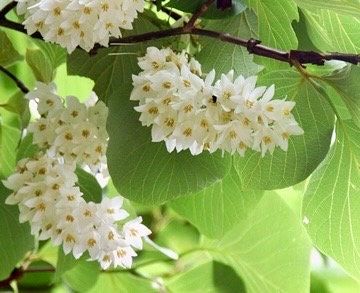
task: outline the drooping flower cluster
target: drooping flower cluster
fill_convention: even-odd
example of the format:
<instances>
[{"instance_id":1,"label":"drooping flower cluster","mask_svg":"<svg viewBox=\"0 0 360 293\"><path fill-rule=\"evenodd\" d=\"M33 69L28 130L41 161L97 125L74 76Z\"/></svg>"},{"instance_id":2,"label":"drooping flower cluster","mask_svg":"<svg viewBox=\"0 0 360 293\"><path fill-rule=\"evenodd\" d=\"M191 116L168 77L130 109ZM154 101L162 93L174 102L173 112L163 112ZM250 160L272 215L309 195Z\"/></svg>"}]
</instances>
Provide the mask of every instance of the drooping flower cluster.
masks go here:
<instances>
[{"instance_id":1,"label":"drooping flower cluster","mask_svg":"<svg viewBox=\"0 0 360 293\"><path fill-rule=\"evenodd\" d=\"M243 156L248 148L262 153L263 157L268 150L271 154L277 145L286 152L288 147L288 140L291 135L302 135L303 131L296 121L291 112L296 102L277 99L272 99L275 92L275 85L256 87L257 76L253 76L246 78L241 75L235 78L233 70L226 74L222 74L220 79L215 82L215 71L213 70L204 77L202 72L200 63L193 58L189 59L185 52L177 53L168 48L162 49L150 47L144 57L139 58L138 64L142 70L138 75L133 75L133 89L130 99L139 101L139 105L134 109L141 113L140 120L144 126L152 126L152 142L164 141L169 152L189 149L194 156L205 150L213 152L219 149L233 154L237 152Z\"/></svg>"},{"instance_id":2,"label":"drooping flower cluster","mask_svg":"<svg viewBox=\"0 0 360 293\"><path fill-rule=\"evenodd\" d=\"M66 162L75 162L82 165L88 165L91 169L96 170L101 169L102 165L106 165L106 154L108 135L106 129L106 122L108 110L105 104L100 100L94 105L87 107L79 101L76 97L70 96L66 97L66 107L62 98L56 94L56 88L54 84L48 85L38 82L37 88L29 93L27 97L38 102L38 111L41 117L30 124L28 128L29 132L33 133L33 142L41 148L49 149L49 153L54 153L56 156L64 158Z\"/></svg>"},{"instance_id":3,"label":"drooping flower cluster","mask_svg":"<svg viewBox=\"0 0 360 293\"><path fill-rule=\"evenodd\" d=\"M6 204L18 204L20 212L20 222L29 222L31 227L31 234L39 236L40 240L51 239L53 244L62 245L65 255L72 251L74 258L78 258L87 250L92 260L98 260L103 269L107 269L110 265L128 268L132 266L132 258L137 255L133 248L142 249L142 237L148 235L152 232L141 223L141 217L127 222L119 230L117 222L125 219L129 215L122 207L123 198L119 197L102 199L101 203L87 202L83 199L83 194L76 185L75 164L60 163L57 158L52 158L46 154L39 153L36 159L22 159L17 166L17 171L4 182L5 186L14 192L6 200Z\"/></svg>"},{"instance_id":4,"label":"drooping flower cluster","mask_svg":"<svg viewBox=\"0 0 360 293\"><path fill-rule=\"evenodd\" d=\"M121 37L121 29L132 30L132 23L137 16L138 12L142 12L145 4L144 0L87 0L83 1L75 0L18 0L18 4L17 9L19 14L25 14L25 19L24 24L29 36L38 30L45 40L56 43L67 49L70 54L73 50L78 46L88 51L93 48L95 43L99 43L104 46L108 46L109 41L109 37Z\"/></svg>"},{"instance_id":5,"label":"drooping flower cluster","mask_svg":"<svg viewBox=\"0 0 360 293\"><path fill-rule=\"evenodd\" d=\"M106 164L105 154L108 137L106 131L107 107L100 101L95 105L87 107L79 102L75 97L67 97L67 107L63 104L63 100L57 95L55 85L38 83L36 89L28 94L28 98L33 99L38 103L38 111L41 117L30 124L29 131L33 133L33 140L42 150L32 158L21 159L18 163L16 172L3 181L4 185L13 192L6 200L6 204L18 204L20 212L19 222L29 222L31 227L31 233L38 236L40 240L50 239L54 245L62 245L65 254L72 253L77 259L87 251L91 259L99 261L103 270L111 266L131 267L133 257L137 255L134 249L142 249L142 239L152 232L142 223L141 217L125 222L129 214L122 208L123 199L119 196L111 199L104 197L100 203L86 202L80 189L77 185L78 179L75 172L77 164L86 165L98 171L100 163Z\"/></svg>"}]
</instances>

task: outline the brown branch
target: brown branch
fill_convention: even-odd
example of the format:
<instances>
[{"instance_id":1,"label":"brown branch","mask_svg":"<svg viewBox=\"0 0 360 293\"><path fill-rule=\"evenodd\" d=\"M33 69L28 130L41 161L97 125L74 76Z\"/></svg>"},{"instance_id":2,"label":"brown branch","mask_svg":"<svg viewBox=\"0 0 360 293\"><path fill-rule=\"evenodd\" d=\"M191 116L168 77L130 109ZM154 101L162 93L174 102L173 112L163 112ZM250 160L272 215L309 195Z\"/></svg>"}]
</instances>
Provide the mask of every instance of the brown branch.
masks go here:
<instances>
[{"instance_id":1,"label":"brown branch","mask_svg":"<svg viewBox=\"0 0 360 293\"><path fill-rule=\"evenodd\" d=\"M0 19L4 18L8 12L9 12L14 8L15 8L17 4L18 3L14 1L12 2L11 2L6 5L1 9L0 14Z\"/></svg>"},{"instance_id":2,"label":"brown branch","mask_svg":"<svg viewBox=\"0 0 360 293\"><path fill-rule=\"evenodd\" d=\"M185 24L183 28L184 32L192 32L190 31L194 28L196 20L200 18L209 8L214 2L216 0L206 0L194 13L188 22Z\"/></svg>"},{"instance_id":3,"label":"brown branch","mask_svg":"<svg viewBox=\"0 0 360 293\"><path fill-rule=\"evenodd\" d=\"M192 28L190 32L186 32L182 26L181 28L167 29L167 30L151 32L138 35L134 35L117 39L111 39L110 44L115 45L127 44L143 42L177 35L188 34L211 37L225 42L245 47L249 53L260 56L288 63L292 65L295 60L301 64L308 64L323 65L326 60L339 60L348 62L354 64L360 63L360 54L330 53L328 54L310 51L291 50L290 52L287 52L279 50L262 45L259 40L251 39L244 39L220 32L196 28ZM98 45L97 49L101 47Z\"/></svg>"},{"instance_id":4,"label":"brown branch","mask_svg":"<svg viewBox=\"0 0 360 293\"><path fill-rule=\"evenodd\" d=\"M27 34L27 30L25 29L24 25L21 24L7 19L4 17L2 18L0 18L0 26L14 30L22 33ZM32 38L44 40L39 32L35 32L34 34L30 35ZM1 11L0 13L1 15Z\"/></svg>"},{"instance_id":5,"label":"brown branch","mask_svg":"<svg viewBox=\"0 0 360 293\"><path fill-rule=\"evenodd\" d=\"M24 271L20 268L15 268L11 273L9 277L1 281L0 282L0 288L8 288L13 281L20 279L23 275Z\"/></svg>"},{"instance_id":6,"label":"brown branch","mask_svg":"<svg viewBox=\"0 0 360 293\"><path fill-rule=\"evenodd\" d=\"M190 20L185 26L178 28L173 28L145 33L137 35L133 35L121 38L110 38L110 45L119 45L145 42L157 39L187 34L204 36L241 46L246 48L249 53L252 54L288 63L292 66L294 63L305 64L323 65L327 60L338 60L348 62L356 65L360 63L360 54L350 54L334 52L335 53L323 53L311 51L291 50L288 52L261 45L261 41L253 39L244 39L230 35L231 34L220 32L197 28L194 27L195 20L202 16L214 0L208 0L195 12ZM27 32L23 25L8 20L4 18L0 20L0 26L6 27L25 33ZM97 43L90 52L91 55L96 54L97 50L103 47ZM30 37L41 39L41 35L37 32ZM0 14L4 16L3 9Z\"/></svg>"},{"instance_id":7,"label":"brown branch","mask_svg":"<svg viewBox=\"0 0 360 293\"><path fill-rule=\"evenodd\" d=\"M6 75L11 79L12 79L18 88L25 94L29 92L29 89L25 86L23 82L18 79L17 77L4 67L0 65L0 71L4 73Z\"/></svg>"}]
</instances>

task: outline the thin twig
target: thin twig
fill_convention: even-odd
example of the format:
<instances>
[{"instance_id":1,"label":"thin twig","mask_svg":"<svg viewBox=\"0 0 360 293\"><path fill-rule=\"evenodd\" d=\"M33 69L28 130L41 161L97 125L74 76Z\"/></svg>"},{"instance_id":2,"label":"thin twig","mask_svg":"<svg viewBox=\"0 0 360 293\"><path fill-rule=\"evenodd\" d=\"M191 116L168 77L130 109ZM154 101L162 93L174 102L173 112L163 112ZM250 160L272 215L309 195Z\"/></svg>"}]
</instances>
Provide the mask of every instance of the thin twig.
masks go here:
<instances>
[{"instance_id":1,"label":"thin twig","mask_svg":"<svg viewBox=\"0 0 360 293\"><path fill-rule=\"evenodd\" d=\"M1 281L0 282L0 288L6 288L10 286L11 282L12 282L19 279L23 276L23 270L20 268L15 268L11 273L9 277Z\"/></svg>"},{"instance_id":2,"label":"thin twig","mask_svg":"<svg viewBox=\"0 0 360 293\"><path fill-rule=\"evenodd\" d=\"M191 31L195 26L195 24L196 20L200 18L209 8L214 2L216 0L207 0L196 10L190 19L184 26L183 28L184 32L191 32Z\"/></svg>"},{"instance_id":3,"label":"thin twig","mask_svg":"<svg viewBox=\"0 0 360 293\"><path fill-rule=\"evenodd\" d=\"M4 17L2 18L0 18L0 26L7 28L23 33L27 35L27 31L23 25L19 23L9 20ZM35 32L34 34L30 35L32 38L44 40L39 32Z\"/></svg>"},{"instance_id":4,"label":"thin twig","mask_svg":"<svg viewBox=\"0 0 360 293\"><path fill-rule=\"evenodd\" d=\"M4 18L8 12L9 12L14 8L15 8L17 4L18 3L14 1L12 2L11 2L6 5L1 9L0 14L0 19Z\"/></svg>"},{"instance_id":5,"label":"thin twig","mask_svg":"<svg viewBox=\"0 0 360 293\"><path fill-rule=\"evenodd\" d=\"M39 268L37 269L33 268L29 268L25 270L24 269L24 273L32 273L47 272L55 272L55 269L53 268Z\"/></svg>"},{"instance_id":6,"label":"thin twig","mask_svg":"<svg viewBox=\"0 0 360 293\"><path fill-rule=\"evenodd\" d=\"M15 83L20 90L25 94L27 94L29 91L29 89L25 86L23 82L18 79L17 77L4 67L0 65L0 71L2 72L15 82Z\"/></svg>"}]
</instances>

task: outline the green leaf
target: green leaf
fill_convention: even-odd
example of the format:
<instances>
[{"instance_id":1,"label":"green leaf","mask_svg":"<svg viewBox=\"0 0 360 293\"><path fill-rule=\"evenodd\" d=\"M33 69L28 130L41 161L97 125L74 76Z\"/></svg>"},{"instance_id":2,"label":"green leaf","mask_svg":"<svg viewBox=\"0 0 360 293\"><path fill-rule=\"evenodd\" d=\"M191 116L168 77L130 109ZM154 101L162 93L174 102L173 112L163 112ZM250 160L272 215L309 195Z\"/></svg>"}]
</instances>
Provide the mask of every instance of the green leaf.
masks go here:
<instances>
[{"instance_id":1,"label":"green leaf","mask_svg":"<svg viewBox=\"0 0 360 293\"><path fill-rule=\"evenodd\" d=\"M10 97L6 103L0 105L0 106L6 110L19 115L22 121L23 127L24 129L28 124L31 116L29 108L29 103L22 92L18 91Z\"/></svg>"},{"instance_id":2,"label":"green leaf","mask_svg":"<svg viewBox=\"0 0 360 293\"><path fill-rule=\"evenodd\" d=\"M57 264L56 263L55 279L58 280L59 280L62 275L66 272L74 268L79 260L76 260L71 253L70 253L66 255L64 254L62 246L61 245L58 249Z\"/></svg>"},{"instance_id":3,"label":"green leaf","mask_svg":"<svg viewBox=\"0 0 360 293\"><path fill-rule=\"evenodd\" d=\"M62 277L64 281L69 287L78 292L84 292L90 290L96 283L100 274L100 269L98 263L94 261L80 260L74 267L64 273Z\"/></svg>"},{"instance_id":4,"label":"green leaf","mask_svg":"<svg viewBox=\"0 0 360 293\"><path fill-rule=\"evenodd\" d=\"M357 282L344 272L336 268L330 268L316 269L311 274L311 288L310 292L313 293L356 293L360 291L360 286L358 282Z\"/></svg>"},{"instance_id":5,"label":"green leaf","mask_svg":"<svg viewBox=\"0 0 360 293\"><path fill-rule=\"evenodd\" d=\"M197 227L202 234L212 238L220 238L237 223L248 216L259 201L262 195L262 191L243 191L241 185L241 178L233 167L230 172L221 180L197 193L192 194L178 199L170 203L171 208L184 217Z\"/></svg>"},{"instance_id":6,"label":"green leaf","mask_svg":"<svg viewBox=\"0 0 360 293\"><path fill-rule=\"evenodd\" d=\"M84 199L88 202L91 201L97 203L101 202L102 198L102 190L98 182L95 177L91 174L80 168L76 168L76 174L78 178L78 183L76 184L80 187L80 191L85 195L83 195Z\"/></svg>"},{"instance_id":7,"label":"green leaf","mask_svg":"<svg viewBox=\"0 0 360 293\"><path fill-rule=\"evenodd\" d=\"M18 161L24 158L32 158L35 154L39 152L39 150L40 150L38 146L33 144L33 135L34 134L30 133L26 135L21 141L17 152L16 161Z\"/></svg>"},{"instance_id":8,"label":"green leaf","mask_svg":"<svg viewBox=\"0 0 360 293\"><path fill-rule=\"evenodd\" d=\"M159 245L169 248L180 254L190 250L195 247L199 244L199 233L194 226L187 224L189 223L184 223L177 220L172 220L165 226L161 230L156 237L155 242Z\"/></svg>"},{"instance_id":9,"label":"green leaf","mask_svg":"<svg viewBox=\"0 0 360 293\"><path fill-rule=\"evenodd\" d=\"M202 38L202 50L196 57L201 64L204 72L210 72L214 67L219 78L222 73L227 73L229 70L234 69L235 73L239 75L242 74L246 76L254 75L260 71L261 67L253 62L253 55L250 55L245 48L233 44L225 43L219 40L208 38ZM257 23L256 16L249 12L247 12L231 18L227 19L208 21L204 29L215 30L220 30L233 36L244 38L256 37L252 31L252 27L255 27Z\"/></svg>"},{"instance_id":10,"label":"green leaf","mask_svg":"<svg viewBox=\"0 0 360 293\"><path fill-rule=\"evenodd\" d=\"M56 267L58 259L59 251L58 253L59 248L57 246L53 246L51 242L52 241L49 241L45 243L36 254L36 258L46 262L50 264L54 267Z\"/></svg>"},{"instance_id":11,"label":"green leaf","mask_svg":"<svg viewBox=\"0 0 360 293\"><path fill-rule=\"evenodd\" d=\"M295 0L297 4L299 7L307 9L311 11L317 11L325 9L325 10L329 10L333 11L338 14L342 14L355 16L356 17L360 17L360 4L359 0L340 0L342 1L336 0Z\"/></svg>"},{"instance_id":12,"label":"green leaf","mask_svg":"<svg viewBox=\"0 0 360 293\"><path fill-rule=\"evenodd\" d=\"M312 239L315 246L325 254L330 256L335 260L356 279L360 281L360 219L357 214L360 208L360 130L355 124L350 121L339 121L336 130L336 140L329 153L325 159L313 174L308 185L305 195L303 209L303 213L307 226L308 232Z\"/></svg>"},{"instance_id":13,"label":"green leaf","mask_svg":"<svg viewBox=\"0 0 360 293\"><path fill-rule=\"evenodd\" d=\"M134 293L134 292L139 293L150 293L155 292L153 293L159 292L152 287L152 283L148 280L141 278L135 276L129 273L123 272L112 272L110 273L101 273L95 285L92 289L88 291L88 293L109 292Z\"/></svg>"},{"instance_id":14,"label":"green leaf","mask_svg":"<svg viewBox=\"0 0 360 293\"><path fill-rule=\"evenodd\" d=\"M322 10L317 11L302 9L306 19L306 24L309 36L312 41L317 48L325 52L360 53L360 32L358 29L360 22L360 18L338 14L332 11Z\"/></svg>"},{"instance_id":15,"label":"green leaf","mask_svg":"<svg viewBox=\"0 0 360 293\"><path fill-rule=\"evenodd\" d=\"M14 63L14 62L22 60L23 58L16 50L7 36L6 33L0 30L0 45L1 43L0 50L0 65L6 67Z\"/></svg>"},{"instance_id":16,"label":"green leaf","mask_svg":"<svg viewBox=\"0 0 360 293\"><path fill-rule=\"evenodd\" d=\"M211 5L207 11L202 17L205 18L215 19L217 18L222 19L226 17L230 17L239 14L245 10L246 6L243 0L236 0L232 2L232 7L224 10L218 9L215 4ZM165 4L167 7L171 7L182 11L184 12L193 13L205 2L202 0L171 0Z\"/></svg>"},{"instance_id":17,"label":"green leaf","mask_svg":"<svg viewBox=\"0 0 360 293\"><path fill-rule=\"evenodd\" d=\"M169 292L177 293L190 292L203 292L212 293L219 292L226 293L239 292L237 293L246 292L245 287L241 279L232 268L221 263L212 261L200 265L185 272L178 274L166 281L165 285Z\"/></svg>"},{"instance_id":18,"label":"green leaf","mask_svg":"<svg viewBox=\"0 0 360 293\"><path fill-rule=\"evenodd\" d=\"M18 219L19 215L18 206L10 206L5 204L5 198L11 193L0 182L0 229L1 233L0 242L0 280L2 280L9 276L11 272L19 261L24 258L25 254L34 248L34 240L30 233L30 228L28 224L20 224Z\"/></svg>"},{"instance_id":19,"label":"green leaf","mask_svg":"<svg viewBox=\"0 0 360 293\"><path fill-rule=\"evenodd\" d=\"M220 153L214 154L206 154L194 157L189 152L173 153L168 153L164 143L155 143L151 142L150 128L143 127L138 120L139 115L133 108L137 104L129 100L132 84L131 75L139 71L137 64L136 56L130 55L108 56L109 53L124 52L128 53L135 52L142 55L145 49L141 44L137 46L130 46L100 50L95 57L89 57L88 54L77 52L70 57L69 68L71 74L81 74L93 78L96 84L95 90L102 99L108 102L109 109L108 130L110 139L107 153L109 170L113 182L120 194L131 200L148 204L161 203L173 198L202 189L221 178L228 172L230 159L228 156L222 157ZM132 33L136 34L146 30L150 31L155 29L151 24L142 19L138 19Z\"/></svg>"},{"instance_id":20,"label":"green leaf","mask_svg":"<svg viewBox=\"0 0 360 293\"><path fill-rule=\"evenodd\" d=\"M242 279L248 292L309 292L310 268L310 252L311 246L306 232L298 218L284 202L276 194L264 196L264 197L247 219L241 221L220 240L207 243L208 247L218 260L226 263L234 268Z\"/></svg>"},{"instance_id":21,"label":"green leaf","mask_svg":"<svg viewBox=\"0 0 360 293\"><path fill-rule=\"evenodd\" d=\"M44 54L41 50L35 49L27 49L26 54L26 61L32 70L32 71L34 75L37 80L46 83L50 83L53 79L55 75L55 69L52 65L51 62L48 57L44 55Z\"/></svg>"},{"instance_id":22,"label":"green leaf","mask_svg":"<svg viewBox=\"0 0 360 293\"><path fill-rule=\"evenodd\" d=\"M15 127L5 124L0 124L0 177L6 177L10 175L13 171L15 167L16 163L16 151L21 134L19 129Z\"/></svg>"},{"instance_id":23,"label":"green leaf","mask_svg":"<svg viewBox=\"0 0 360 293\"><path fill-rule=\"evenodd\" d=\"M44 55L50 62L53 68L55 69L65 62L66 61L67 53L65 49L56 44L49 43L42 40L34 40L36 44L41 50Z\"/></svg>"},{"instance_id":24,"label":"green leaf","mask_svg":"<svg viewBox=\"0 0 360 293\"><path fill-rule=\"evenodd\" d=\"M309 176L320 163L326 155L329 149L331 136L333 131L334 123L334 115L332 110L328 103L312 82L300 76L298 73L291 70L276 70L263 75L258 84L265 85L276 84L275 98L282 99L287 96L287 100L292 100L296 102L293 112L296 120L304 130L304 135L298 136L292 136L289 140L289 147L287 153L278 148L274 151L273 155L267 154L263 159L259 153L251 151L247 151L245 157L235 156L235 165L243 181L243 189L277 189L287 187L293 185L302 181Z\"/></svg>"},{"instance_id":25,"label":"green leaf","mask_svg":"<svg viewBox=\"0 0 360 293\"><path fill-rule=\"evenodd\" d=\"M36 261L31 263L29 267L27 267L27 272L19 279L18 284L19 292L43 291L47 291L52 287L54 280L54 270L52 266L47 263L43 261Z\"/></svg>"},{"instance_id":26,"label":"green leaf","mask_svg":"<svg viewBox=\"0 0 360 293\"><path fill-rule=\"evenodd\" d=\"M356 66L352 66L347 68L347 73L345 70L341 70L338 72L328 77L323 78L323 80L333 87L338 94L342 99L350 112L353 120L356 125L360 127L360 83L359 85L360 68Z\"/></svg>"},{"instance_id":27,"label":"green leaf","mask_svg":"<svg viewBox=\"0 0 360 293\"><path fill-rule=\"evenodd\" d=\"M291 25L291 22L299 19L297 4L292 0L282 1L284 0L246 0L248 7L252 9L256 14L258 18L258 35L263 44L280 49L287 50L297 48L297 39L294 31Z\"/></svg>"}]
</instances>

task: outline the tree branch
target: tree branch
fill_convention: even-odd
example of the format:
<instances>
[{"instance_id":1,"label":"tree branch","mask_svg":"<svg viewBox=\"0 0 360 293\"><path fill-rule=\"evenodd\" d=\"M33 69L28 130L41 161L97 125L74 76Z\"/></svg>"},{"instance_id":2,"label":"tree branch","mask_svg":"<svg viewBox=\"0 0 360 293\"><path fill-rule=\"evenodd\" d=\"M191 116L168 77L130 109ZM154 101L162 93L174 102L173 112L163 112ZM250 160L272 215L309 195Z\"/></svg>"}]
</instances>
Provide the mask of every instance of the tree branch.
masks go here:
<instances>
[{"instance_id":1,"label":"tree branch","mask_svg":"<svg viewBox=\"0 0 360 293\"><path fill-rule=\"evenodd\" d=\"M240 46L245 47L249 53L287 63L291 65L295 63L304 64L324 65L325 61L332 60L338 60L348 62L356 65L360 63L360 54L350 54L334 52L332 53L323 53L311 51L291 50L288 52L261 45L261 41L254 39L244 39L230 35L230 34L221 32L197 28L194 25L197 19L203 15L214 1L215 0L206 0L193 15L188 23L179 28L172 28L164 30L151 32L119 38L110 38L110 45L119 45L145 42L157 39L187 34L194 35L204 36L220 40L221 41L234 44ZM0 26L1 26L13 29L26 34L26 30L22 24L10 21L3 17L0 21ZM96 44L89 54L96 54L97 50L104 47L102 45ZM12 7L9 3L4 9L0 11L0 15L5 15ZM37 32L30 37L42 39L41 35Z\"/></svg>"},{"instance_id":2,"label":"tree branch","mask_svg":"<svg viewBox=\"0 0 360 293\"><path fill-rule=\"evenodd\" d=\"M184 25L183 30L185 32L186 32L190 33L193 28L194 28L196 20L200 18L209 8L214 2L216 0L207 0L196 10L188 22Z\"/></svg>"},{"instance_id":3,"label":"tree branch","mask_svg":"<svg viewBox=\"0 0 360 293\"><path fill-rule=\"evenodd\" d=\"M25 94L27 94L29 91L29 89L25 86L23 82L18 79L17 77L4 67L0 65L0 71L2 72L15 82L15 83L20 90Z\"/></svg>"},{"instance_id":4,"label":"tree branch","mask_svg":"<svg viewBox=\"0 0 360 293\"><path fill-rule=\"evenodd\" d=\"M1 281L0 282L0 288L6 288L10 286L11 282L20 279L23 275L24 271L20 268L15 268L11 273L9 277Z\"/></svg>"},{"instance_id":5,"label":"tree branch","mask_svg":"<svg viewBox=\"0 0 360 293\"><path fill-rule=\"evenodd\" d=\"M16 7L17 3L18 2L12 1L14 2L11 2L6 5L1 9L0 14L0 19L5 18L6 14L12 10L12 9Z\"/></svg>"}]
</instances>

